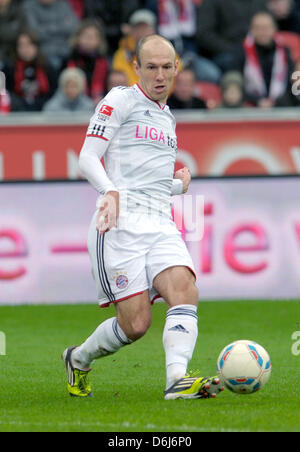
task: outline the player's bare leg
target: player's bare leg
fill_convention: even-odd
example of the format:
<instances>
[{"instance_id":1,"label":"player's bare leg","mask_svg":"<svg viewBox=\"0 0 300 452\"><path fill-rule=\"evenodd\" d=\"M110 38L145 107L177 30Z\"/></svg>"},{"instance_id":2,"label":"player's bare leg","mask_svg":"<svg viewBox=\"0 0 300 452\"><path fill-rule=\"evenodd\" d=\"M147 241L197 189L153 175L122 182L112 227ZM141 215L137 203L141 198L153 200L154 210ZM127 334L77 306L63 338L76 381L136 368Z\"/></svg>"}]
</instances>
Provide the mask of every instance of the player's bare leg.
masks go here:
<instances>
[{"instance_id":1,"label":"player's bare leg","mask_svg":"<svg viewBox=\"0 0 300 452\"><path fill-rule=\"evenodd\" d=\"M195 278L192 272L187 267L181 266L175 266L166 269L157 275L154 280L154 287L160 294L163 297L169 308L171 308L180 304L189 304L197 307L198 303L198 290L195 284Z\"/></svg>"},{"instance_id":2,"label":"player's bare leg","mask_svg":"<svg viewBox=\"0 0 300 452\"><path fill-rule=\"evenodd\" d=\"M195 285L195 277L187 267L178 266L176 267L171 267L160 273L154 280L154 286L167 303L168 307L166 322L163 335L163 342L166 355L166 382L165 399L186 398L194 398L215 397L222 388L220 381L217 377L206 378L187 375L187 366L193 354L198 334L197 315L198 291Z\"/></svg>"},{"instance_id":3,"label":"player's bare leg","mask_svg":"<svg viewBox=\"0 0 300 452\"><path fill-rule=\"evenodd\" d=\"M151 304L148 290L141 294L128 299L116 304L117 318L118 323L128 338L132 341L134 341L142 337L147 331L151 324L152 319Z\"/></svg>"}]
</instances>

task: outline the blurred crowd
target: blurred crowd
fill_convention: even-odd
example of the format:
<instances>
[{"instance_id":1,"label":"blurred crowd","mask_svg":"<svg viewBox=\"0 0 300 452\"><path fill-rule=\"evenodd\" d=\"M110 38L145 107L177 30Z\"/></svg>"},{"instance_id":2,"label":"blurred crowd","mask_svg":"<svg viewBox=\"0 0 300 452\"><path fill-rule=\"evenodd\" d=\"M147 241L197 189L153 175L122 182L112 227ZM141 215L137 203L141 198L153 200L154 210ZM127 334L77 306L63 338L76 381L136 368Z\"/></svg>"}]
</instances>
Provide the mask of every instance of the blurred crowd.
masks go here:
<instances>
[{"instance_id":1,"label":"blurred crowd","mask_svg":"<svg viewBox=\"0 0 300 452\"><path fill-rule=\"evenodd\" d=\"M130 86L138 81L133 66L136 44L140 38L157 32L171 40L175 47L180 64L180 70L168 101L169 106L176 109L202 109L251 107L262 108L300 106L300 91L291 88L300 78L300 0L84 0L0 0L0 71L5 74L6 86L0 93L0 113L43 111L51 112L74 111L92 112L97 104L113 86Z\"/></svg>"}]
</instances>

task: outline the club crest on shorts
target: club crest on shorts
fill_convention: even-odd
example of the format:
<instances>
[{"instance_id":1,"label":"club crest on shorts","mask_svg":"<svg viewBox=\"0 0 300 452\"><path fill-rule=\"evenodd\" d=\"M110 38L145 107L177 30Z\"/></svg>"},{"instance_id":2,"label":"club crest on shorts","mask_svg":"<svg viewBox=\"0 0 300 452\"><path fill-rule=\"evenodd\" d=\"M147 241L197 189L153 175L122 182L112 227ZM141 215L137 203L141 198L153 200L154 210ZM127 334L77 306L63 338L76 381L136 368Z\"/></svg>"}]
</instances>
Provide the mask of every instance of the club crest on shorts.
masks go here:
<instances>
[{"instance_id":1,"label":"club crest on shorts","mask_svg":"<svg viewBox=\"0 0 300 452\"><path fill-rule=\"evenodd\" d=\"M120 289L125 289L128 285L129 280L128 279L127 275L123 274L119 274L116 278L116 286Z\"/></svg>"}]
</instances>

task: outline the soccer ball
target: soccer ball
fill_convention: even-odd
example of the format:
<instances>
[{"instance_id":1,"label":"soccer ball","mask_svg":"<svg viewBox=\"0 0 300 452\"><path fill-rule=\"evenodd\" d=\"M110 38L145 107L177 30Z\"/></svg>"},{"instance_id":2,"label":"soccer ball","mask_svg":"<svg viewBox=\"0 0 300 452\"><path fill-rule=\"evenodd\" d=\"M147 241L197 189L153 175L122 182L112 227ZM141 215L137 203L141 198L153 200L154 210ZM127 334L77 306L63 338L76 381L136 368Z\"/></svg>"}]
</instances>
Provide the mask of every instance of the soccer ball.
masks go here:
<instances>
[{"instance_id":1,"label":"soccer ball","mask_svg":"<svg viewBox=\"0 0 300 452\"><path fill-rule=\"evenodd\" d=\"M238 340L226 346L221 352L217 361L217 372L224 385L233 392L240 394L250 394L256 392L264 386L270 377L272 367L269 355L263 347L255 342L247 340Z\"/></svg>"}]
</instances>

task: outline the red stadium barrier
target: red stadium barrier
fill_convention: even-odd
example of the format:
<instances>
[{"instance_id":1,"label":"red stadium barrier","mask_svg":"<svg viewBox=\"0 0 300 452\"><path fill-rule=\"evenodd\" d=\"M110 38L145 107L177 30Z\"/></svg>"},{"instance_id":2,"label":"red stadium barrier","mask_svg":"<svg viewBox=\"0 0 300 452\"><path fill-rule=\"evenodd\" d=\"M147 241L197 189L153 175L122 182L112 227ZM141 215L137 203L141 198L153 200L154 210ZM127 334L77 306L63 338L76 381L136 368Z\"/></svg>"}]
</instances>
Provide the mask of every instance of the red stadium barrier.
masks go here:
<instances>
[{"instance_id":1,"label":"red stadium barrier","mask_svg":"<svg viewBox=\"0 0 300 452\"><path fill-rule=\"evenodd\" d=\"M298 174L300 170L300 119L295 112L288 117L286 111L279 116L258 117L258 112L252 112L251 117L235 115L207 115L198 112L187 116L178 116L177 121L178 149L177 167L188 166L194 176L206 176L262 174ZM35 125L20 122L16 124L12 116L0 119L0 180L20 180L75 179L79 177L77 160L85 136L88 118L72 126L72 120L68 119L68 123L59 125L59 120L54 124L46 124L42 123Z\"/></svg>"}]
</instances>

